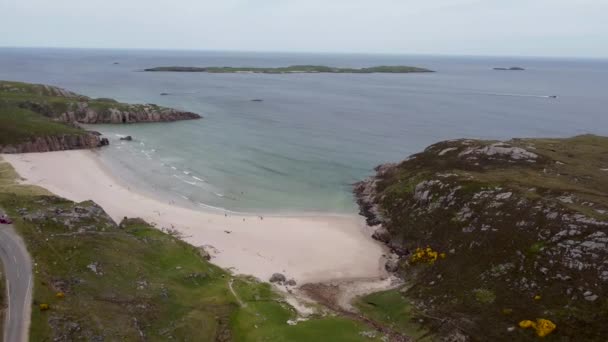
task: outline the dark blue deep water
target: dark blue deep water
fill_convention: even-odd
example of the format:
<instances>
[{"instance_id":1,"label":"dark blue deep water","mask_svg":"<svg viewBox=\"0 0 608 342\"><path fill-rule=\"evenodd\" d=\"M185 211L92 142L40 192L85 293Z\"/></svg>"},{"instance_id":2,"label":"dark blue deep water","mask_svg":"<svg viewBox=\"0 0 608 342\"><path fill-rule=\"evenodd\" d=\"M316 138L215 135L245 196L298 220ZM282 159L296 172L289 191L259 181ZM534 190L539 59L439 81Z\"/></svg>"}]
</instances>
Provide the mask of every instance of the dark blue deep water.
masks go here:
<instances>
[{"instance_id":1,"label":"dark blue deep water","mask_svg":"<svg viewBox=\"0 0 608 342\"><path fill-rule=\"evenodd\" d=\"M580 60L418 56L346 55L116 50L21 49L0 48L0 79L52 84L93 97L110 97L125 102L155 103L201 113L206 119L168 124L108 125L94 127L112 139L112 146L101 152L101 157L115 174L141 189L201 206L221 207L237 211L292 212L352 212L354 208L350 184L370 174L373 167L380 163L400 160L436 141L461 137L495 139L518 137L564 137L587 133L608 135L608 60ZM192 66L285 66L293 64L318 64L343 67L359 67L379 65L411 65L429 68L438 72L427 74L295 74L285 75L174 73L148 73L138 71L146 67L173 65ZM496 67L523 66L527 71L494 71ZM137 141L128 144L117 140L120 135L132 135ZM251 102L258 97L264 102Z\"/></svg>"}]
</instances>

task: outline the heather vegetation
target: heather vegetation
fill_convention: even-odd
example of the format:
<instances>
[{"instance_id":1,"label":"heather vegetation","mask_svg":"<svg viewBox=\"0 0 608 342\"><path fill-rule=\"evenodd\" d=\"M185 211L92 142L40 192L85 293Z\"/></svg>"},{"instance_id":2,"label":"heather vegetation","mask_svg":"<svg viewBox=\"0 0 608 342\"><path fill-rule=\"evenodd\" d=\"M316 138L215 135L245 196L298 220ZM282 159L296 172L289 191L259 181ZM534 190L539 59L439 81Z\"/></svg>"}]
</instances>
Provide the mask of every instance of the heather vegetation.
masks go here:
<instances>
[{"instance_id":1,"label":"heather vegetation","mask_svg":"<svg viewBox=\"0 0 608 342\"><path fill-rule=\"evenodd\" d=\"M374 237L385 242L396 255L395 270L409 283L400 293L413 307L428 329L442 336L478 340L529 341L542 336L548 341L603 341L608 332L604 317L608 314L608 266L605 262L608 256L608 138L587 135L566 139L515 139L507 142L466 140L440 142L398 164L379 166L377 176L357 185L359 202L370 223L383 224Z\"/></svg>"}]
</instances>

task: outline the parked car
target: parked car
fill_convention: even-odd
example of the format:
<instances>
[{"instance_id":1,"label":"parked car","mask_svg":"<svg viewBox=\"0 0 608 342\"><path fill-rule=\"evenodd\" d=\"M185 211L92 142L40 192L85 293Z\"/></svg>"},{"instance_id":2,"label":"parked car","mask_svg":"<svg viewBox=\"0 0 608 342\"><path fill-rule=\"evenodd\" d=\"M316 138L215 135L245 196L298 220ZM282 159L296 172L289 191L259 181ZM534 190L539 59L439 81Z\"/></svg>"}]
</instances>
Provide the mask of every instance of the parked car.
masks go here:
<instances>
[{"instance_id":1,"label":"parked car","mask_svg":"<svg viewBox=\"0 0 608 342\"><path fill-rule=\"evenodd\" d=\"M12 224L12 222L8 216L4 215L3 215L1 216L0 217L0 224Z\"/></svg>"}]
</instances>

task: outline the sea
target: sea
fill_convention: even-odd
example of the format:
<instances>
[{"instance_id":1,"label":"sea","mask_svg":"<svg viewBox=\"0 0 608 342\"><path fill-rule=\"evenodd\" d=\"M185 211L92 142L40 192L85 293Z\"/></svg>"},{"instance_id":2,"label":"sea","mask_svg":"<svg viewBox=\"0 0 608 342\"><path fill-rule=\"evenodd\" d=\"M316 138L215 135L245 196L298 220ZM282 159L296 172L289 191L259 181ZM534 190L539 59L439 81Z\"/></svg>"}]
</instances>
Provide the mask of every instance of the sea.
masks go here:
<instances>
[{"instance_id":1,"label":"sea","mask_svg":"<svg viewBox=\"0 0 608 342\"><path fill-rule=\"evenodd\" d=\"M203 120L162 123L92 126L110 139L112 145L97 152L104 166L114 175L137 190L169 201L205 210L274 214L351 214L357 211L352 194L352 184L370 175L377 164L399 161L435 142L458 138L509 139L515 137L567 137L588 133L608 135L608 59L578 59L407 55L273 53L196 51L18 48L0 48L0 79L50 84L92 97L112 98L126 103L150 103L200 113ZM276 67L297 64L313 64L340 67L362 67L384 65L409 65L433 69L434 73L404 74L230 74L143 72L144 68L159 66L231 66ZM496 71L493 67L522 66L526 71ZM119 140L127 134L134 138L131 142Z\"/></svg>"}]
</instances>

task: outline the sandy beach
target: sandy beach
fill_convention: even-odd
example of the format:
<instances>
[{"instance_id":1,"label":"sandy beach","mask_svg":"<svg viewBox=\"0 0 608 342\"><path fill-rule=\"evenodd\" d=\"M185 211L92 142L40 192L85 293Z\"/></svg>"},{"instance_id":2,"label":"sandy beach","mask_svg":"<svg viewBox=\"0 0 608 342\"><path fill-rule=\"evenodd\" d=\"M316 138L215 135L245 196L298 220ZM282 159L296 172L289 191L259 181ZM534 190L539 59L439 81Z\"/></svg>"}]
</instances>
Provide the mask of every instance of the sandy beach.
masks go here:
<instances>
[{"instance_id":1,"label":"sandy beach","mask_svg":"<svg viewBox=\"0 0 608 342\"><path fill-rule=\"evenodd\" d=\"M124 217L140 217L161 227L177 229L183 235L185 240L195 246L205 246L212 255L212 262L219 266L231 269L234 273L251 275L263 280L268 280L272 273L279 272L302 283L357 279L378 279L386 276L383 266L384 248L370 237L371 231L360 216L334 216L272 217L246 216L201 211L182 207L135 192L115 178L107 171L94 152L86 150L79 150L2 156L6 161L10 162L26 183L41 186L58 195L77 202L91 200L97 202L117 223Z\"/></svg>"}]
</instances>

